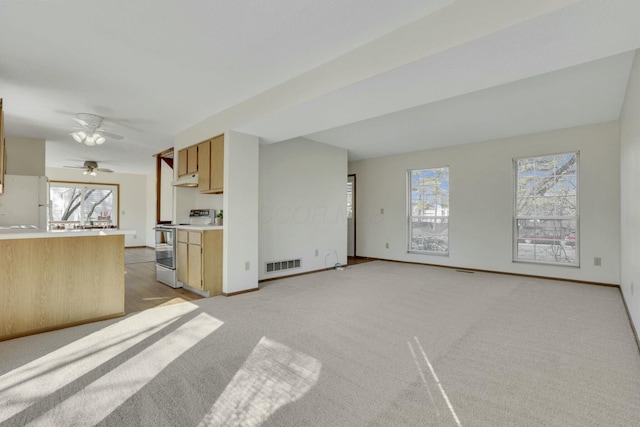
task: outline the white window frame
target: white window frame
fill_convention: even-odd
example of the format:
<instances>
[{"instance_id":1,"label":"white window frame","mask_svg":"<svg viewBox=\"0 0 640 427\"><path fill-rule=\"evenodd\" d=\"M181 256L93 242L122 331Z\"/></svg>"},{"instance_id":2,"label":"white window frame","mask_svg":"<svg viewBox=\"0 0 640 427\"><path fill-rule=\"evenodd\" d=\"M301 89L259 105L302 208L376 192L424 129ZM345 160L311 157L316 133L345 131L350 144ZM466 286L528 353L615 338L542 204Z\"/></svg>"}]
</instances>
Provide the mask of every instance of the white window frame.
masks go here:
<instances>
[{"instance_id":1,"label":"white window frame","mask_svg":"<svg viewBox=\"0 0 640 427\"><path fill-rule=\"evenodd\" d=\"M447 192L447 202L450 202L450 167L446 164L445 166L425 168L415 169L411 169L407 171L407 188L406 192L407 196L407 253L443 256L449 256L450 249L449 242L449 225L450 207L447 206L446 211L446 215L442 215L443 210L441 206L440 215L437 215L438 211L436 207L436 215L426 216L414 216L412 210L412 173L419 171L445 169L447 170L447 181L448 187L445 191ZM413 248L412 246L413 222L414 218L423 218L441 223L445 220L447 224L446 243L446 251L422 250Z\"/></svg>"},{"instance_id":2,"label":"white window frame","mask_svg":"<svg viewBox=\"0 0 640 427\"><path fill-rule=\"evenodd\" d=\"M519 157L512 160L513 178L513 212L512 235L512 254L513 262L570 267L580 267L580 217L579 213L580 199L579 183L580 181L580 151L573 151L571 152L565 152L541 155ZM517 210L518 202L518 161L525 160L534 160L540 158L556 156L562 156L565 155L576 155L575 167L576 185L576 196L575 216L546 215L548 216L536 215L518 216ZM518 220L530 220L534 221L547 220L571 220L575 221L575 237L573 240L573 245L575 249L575 262L566 262L518 258L518 241L519 237L518 228ZM562 249L562 245L566 245L566 240L559 239L554 241L559 242L560 250Z\"/></svg>"}]
</instances>

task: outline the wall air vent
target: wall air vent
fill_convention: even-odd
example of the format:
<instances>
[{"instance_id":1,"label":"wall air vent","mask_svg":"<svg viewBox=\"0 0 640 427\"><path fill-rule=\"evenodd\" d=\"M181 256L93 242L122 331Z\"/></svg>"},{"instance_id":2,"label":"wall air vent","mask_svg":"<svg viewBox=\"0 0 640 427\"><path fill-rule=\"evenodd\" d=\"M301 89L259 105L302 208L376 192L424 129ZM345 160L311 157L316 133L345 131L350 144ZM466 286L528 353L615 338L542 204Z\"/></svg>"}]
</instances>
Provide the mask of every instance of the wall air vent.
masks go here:
<instances>
[{"instance_id":1,"label":"wall air vent","mask_svg":"<svg viewBox=\"0 0 640 427\"><path fill-rule=\"evenodd\" d=\"M280 271L293 269L301 267L301 259L294 259L290 260L272 262L265 263L265 273L275 273Z\"/></svg>"}]
</instances>

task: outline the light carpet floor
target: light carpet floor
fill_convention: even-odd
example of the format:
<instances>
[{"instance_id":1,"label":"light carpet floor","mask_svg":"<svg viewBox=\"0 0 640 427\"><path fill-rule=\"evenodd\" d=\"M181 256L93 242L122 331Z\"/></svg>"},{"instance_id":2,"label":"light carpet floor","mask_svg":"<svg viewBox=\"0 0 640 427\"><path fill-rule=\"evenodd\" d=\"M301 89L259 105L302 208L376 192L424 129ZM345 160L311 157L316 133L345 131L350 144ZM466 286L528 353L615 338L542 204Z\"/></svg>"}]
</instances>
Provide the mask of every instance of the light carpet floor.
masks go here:
<instances>
[{"instance_id":1,"label":"light carpet floor","mask_svg":"<svg viewBox=\"0 0 640 427\"><path fill-rule=\"evenodd\" d=\"M228 298L218 297L153 309L121 318L0 343L0 426L38 425L47 426L197 426L201 425L294 426L640 426L640 358L618 289L614 288L484 273L469 274L442 268L377 261L351 267L264 283L258 292Z\"/></svg>"}]
</instances>

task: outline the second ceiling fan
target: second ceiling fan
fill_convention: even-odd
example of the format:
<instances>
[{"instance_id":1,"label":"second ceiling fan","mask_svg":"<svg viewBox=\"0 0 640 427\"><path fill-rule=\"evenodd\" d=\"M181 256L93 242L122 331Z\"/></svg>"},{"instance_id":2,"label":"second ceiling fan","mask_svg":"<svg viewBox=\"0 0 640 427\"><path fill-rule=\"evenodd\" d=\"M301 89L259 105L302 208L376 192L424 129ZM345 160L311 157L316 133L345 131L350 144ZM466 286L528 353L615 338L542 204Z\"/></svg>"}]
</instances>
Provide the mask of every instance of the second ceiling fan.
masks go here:
<instances>
[{"instance_id":1,"label":"second ceiling fan","mask_svg":"<svg viewBox=\"0 0 640 427\"><path fill-rule=\"evenodd\" d=\"M97 161L88 161L84 162L83 166L66 166L64 167L71 168L84 169L84 175L88 174L92 176L96 176L97 172L113 173L114 171L110 169L104 168L99 167Z\"/></svg>"}]
</instances>

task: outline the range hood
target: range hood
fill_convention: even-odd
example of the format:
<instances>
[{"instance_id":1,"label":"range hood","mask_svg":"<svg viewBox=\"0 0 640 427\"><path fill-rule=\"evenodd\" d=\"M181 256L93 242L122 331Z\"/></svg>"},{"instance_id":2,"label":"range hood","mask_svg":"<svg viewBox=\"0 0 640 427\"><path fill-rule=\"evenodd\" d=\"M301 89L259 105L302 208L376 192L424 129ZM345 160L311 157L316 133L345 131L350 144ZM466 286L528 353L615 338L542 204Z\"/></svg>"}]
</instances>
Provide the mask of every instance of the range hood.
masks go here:
<instances>
[{"instance_id":1,"label":"range hood","mask_svg":"<svg viewBox=\"0 0 640 427\"><path fill-rule=\"evenodd\" d=\"M185 187L197 187L198 185L198 174L190 174L183 176L172 182L173 187L174 186Z\"/></svg>"}]
</instances>

